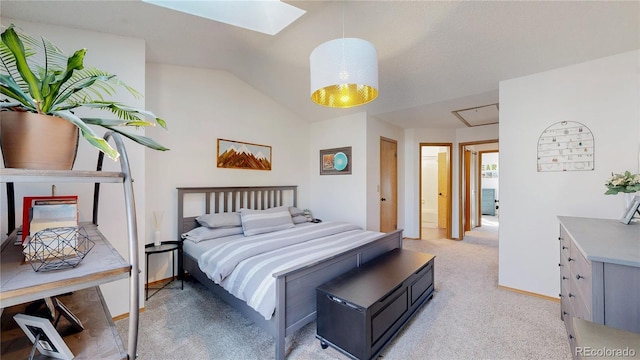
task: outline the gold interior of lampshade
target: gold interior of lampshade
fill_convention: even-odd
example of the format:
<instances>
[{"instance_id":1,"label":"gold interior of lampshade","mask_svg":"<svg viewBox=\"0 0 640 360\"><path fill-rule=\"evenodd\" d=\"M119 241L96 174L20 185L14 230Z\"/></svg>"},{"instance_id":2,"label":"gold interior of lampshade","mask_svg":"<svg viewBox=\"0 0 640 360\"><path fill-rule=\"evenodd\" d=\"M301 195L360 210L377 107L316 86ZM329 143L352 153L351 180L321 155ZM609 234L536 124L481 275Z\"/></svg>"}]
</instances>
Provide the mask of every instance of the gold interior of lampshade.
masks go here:
<instances>
[{"instance_id":1,"label":"gold interior of lampshade","mask_svg":"<svg viewBox=\"0 0 640 360\"><path fill-rule=\"evenodd\" d=\"M337 85L331 85L317 90L311 94L311 100L320 105L330 107L347 108L365 104L374 100L378 95L378 90L372 86L353 84L341 84Z\"/></svg>"}]
</instances>

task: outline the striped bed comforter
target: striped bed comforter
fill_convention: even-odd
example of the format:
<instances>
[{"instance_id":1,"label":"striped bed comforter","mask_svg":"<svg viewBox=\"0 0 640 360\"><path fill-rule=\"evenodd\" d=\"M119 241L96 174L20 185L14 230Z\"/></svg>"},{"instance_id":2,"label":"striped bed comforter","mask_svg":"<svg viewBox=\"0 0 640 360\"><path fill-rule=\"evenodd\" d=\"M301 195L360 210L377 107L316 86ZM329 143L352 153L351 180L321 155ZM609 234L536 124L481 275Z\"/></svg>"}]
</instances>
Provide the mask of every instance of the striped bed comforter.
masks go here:
<instances>
[{"instance_id":1,"label":"striped bed comforter","mask_svg":"<svg viewBox=\"0 0 640 360\"><path fill-rule=\"evenodd\" d=\"M379 232L365 231L357 226L342 222L327 222L322 223L240 238L211 248L200 256L198 262L200 269L213 281L238 298L244 301L268 320L273 316L276 303L274 273L302 264L329 257L372 241L383 234Z\"/></svg>"}]
</instances>

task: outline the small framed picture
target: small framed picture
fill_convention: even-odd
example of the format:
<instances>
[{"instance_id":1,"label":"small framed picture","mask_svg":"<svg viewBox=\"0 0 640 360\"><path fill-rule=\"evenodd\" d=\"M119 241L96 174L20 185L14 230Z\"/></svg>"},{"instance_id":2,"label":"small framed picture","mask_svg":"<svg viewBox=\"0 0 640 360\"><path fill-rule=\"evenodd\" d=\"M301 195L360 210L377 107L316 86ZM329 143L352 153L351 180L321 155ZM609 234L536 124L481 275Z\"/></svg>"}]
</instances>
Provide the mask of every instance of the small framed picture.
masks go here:
<instances>
[{"instance_id":1,"label":"small framed picture","mask_svg":"<svg viewBox=\"0 0 640 360\"><path fill-rule=\"evenodd\" d=\"M15 314L14 319L42 355L60 359L70 360L74 358L73 354L64 342L60 335L55 329L48 319L22 314Z\"/></svg>"},{"instance_id":2,"label":"small framed picture","mask_svg":"<svg viewBox=\"0 0 640 360\"><path fill-rule=\"evenodd\" d=\"M351 174L352 163L351 148L350 146L348 147L326 149L320 150L320 175L344 175Z\"/></svg>"},{"instance_id":3,"label":"small framed picture","mask_svg":"<svg viewBox=\"0 0 640 360\"><path fill-rule=\"evenodd\" d=\"M72 326L76 331L80 331L84 330L83 325L79 318L77 318L58 298L53 298L55 305L55 309L57 309L59 313L58 317L63 316ZM58 320L56 320L57 325Z\"/></svg>"},{"instance_id":4,"label":"small framed picture","mask_svg":"<svg viewBox=\"0 0 640 360\"><path fill-rule=\"evenodd\" d=\"M622 217L621 222L625 224L630 224L631 221L637 211L640 215L640 196L637 195L632 199L631 204L627 210L626 211L624 216Z\"/></svg>"}]
</instances>

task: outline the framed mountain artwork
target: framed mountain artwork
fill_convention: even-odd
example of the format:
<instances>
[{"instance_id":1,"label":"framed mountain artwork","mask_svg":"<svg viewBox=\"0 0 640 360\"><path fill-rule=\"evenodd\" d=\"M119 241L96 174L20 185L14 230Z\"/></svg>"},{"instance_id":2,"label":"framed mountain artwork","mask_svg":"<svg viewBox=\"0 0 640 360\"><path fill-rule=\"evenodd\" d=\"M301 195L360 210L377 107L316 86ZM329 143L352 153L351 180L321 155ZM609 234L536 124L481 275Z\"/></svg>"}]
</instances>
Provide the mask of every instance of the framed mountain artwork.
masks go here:
<instances>
[{"instance_id":1,"label":"framed mountain artwork","mask_svg":"<svg viewBox=\"0 0 640 360\"><path fill-rule=\"evenodd\" d=\"M217 139L217 167L220 168L246 169L255 170L271 170L271 146L243 142L223 139Z\"/></svg>"}]
</instances>

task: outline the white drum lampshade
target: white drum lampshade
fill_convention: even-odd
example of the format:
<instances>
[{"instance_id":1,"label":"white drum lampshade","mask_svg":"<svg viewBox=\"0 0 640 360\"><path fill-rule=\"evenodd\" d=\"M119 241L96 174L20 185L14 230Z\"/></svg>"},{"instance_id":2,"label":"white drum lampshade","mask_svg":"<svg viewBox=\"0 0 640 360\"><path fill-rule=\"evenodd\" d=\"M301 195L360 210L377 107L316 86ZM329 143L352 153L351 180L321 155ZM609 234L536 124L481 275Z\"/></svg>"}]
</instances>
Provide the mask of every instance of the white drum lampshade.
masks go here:
<instances>
[{"instance_id":1,"label":"white drum lampshade","mask_svg":"<svg viewBox=\"0 0 640 360\"><path fill-rule=\"evenodd\" d=\"M313 50L310 56L310 63L311 97L312 101L323 106L339 108L347 108L365 104L375 99L378 95L378 73L377 50L370 42L356 38L340 38L323 43Z\"/></svg>"}]
</instances>

